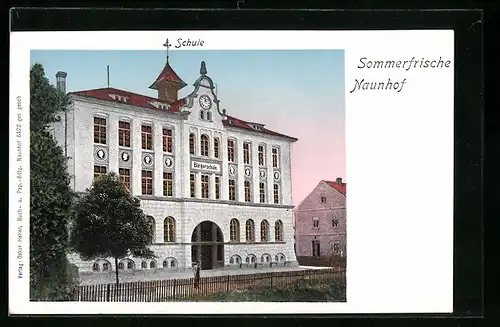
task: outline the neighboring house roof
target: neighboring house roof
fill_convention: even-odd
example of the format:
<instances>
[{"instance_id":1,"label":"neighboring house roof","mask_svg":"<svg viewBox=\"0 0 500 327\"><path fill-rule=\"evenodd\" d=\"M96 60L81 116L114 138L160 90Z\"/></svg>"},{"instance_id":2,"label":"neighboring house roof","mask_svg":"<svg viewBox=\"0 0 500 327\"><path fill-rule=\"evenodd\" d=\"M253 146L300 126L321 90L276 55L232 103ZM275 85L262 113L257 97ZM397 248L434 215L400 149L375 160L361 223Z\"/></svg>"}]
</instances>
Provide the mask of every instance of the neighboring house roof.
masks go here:
<instances>
[{"instance_id":1,"label":"neighboring house roof","mask_svg":"<svg viewBox=\"0 0 500 327\"><path fill-rule=\"evenodd\" d=\"M127 104L150 109L171 112L180 112L180 108L185 104L185 99L180 99L170 105L164 101L157 98L142 95L114 88L101 88L99 89L94 89L74 92L68 93L70 94L113 102L118 103Z\"/></svg>"},{"instance_id":2,"label":"neighboring house roof","mask_svg":"<svg viewBox=\"0 0 500 327\"><path fill-rule=\"evenodd\" d=\"M156 79L150 87L152 89L157 89L157 85L166 82L171 82L175 83L179 85L179 89L187 85L175 72L169 64L168 61L165 66Z\"/></svg>"},{"instance_id":3,"label":"neighboring house roof","mask_svg":"<svg viewBox=\"0 0 500 327\"><path fill-rule=\"evenodd\" d=\"M281 134L265 128L263 124L245 121L231 116L226 115L226 119L222 121L224 126L234 127L253 131L271 135L285 137L296 141L299 139L283 134Z\"/></svg>"},{"instance_id":4,"label":"neighboring house roof","mask_svg":"<svg viewBox=\"0 0 500 327\"><path fill-rule=\"evenodd\" d=\"M338 183L335 181L325 181L327 184L345 196L346 196L346 183Z\"/></svg>"}]
</instances>

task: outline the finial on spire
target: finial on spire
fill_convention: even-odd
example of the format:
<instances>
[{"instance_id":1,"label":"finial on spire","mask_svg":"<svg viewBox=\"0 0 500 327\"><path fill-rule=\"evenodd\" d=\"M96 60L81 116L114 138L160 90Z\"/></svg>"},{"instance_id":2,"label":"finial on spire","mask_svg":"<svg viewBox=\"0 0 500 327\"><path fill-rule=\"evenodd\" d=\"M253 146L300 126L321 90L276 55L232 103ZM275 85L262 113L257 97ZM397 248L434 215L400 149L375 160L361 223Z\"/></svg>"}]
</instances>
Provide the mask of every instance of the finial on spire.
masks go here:
<instances>
[{"instance_id":1,"label":"finial on spire","mask_svg":"<svg viewBox=\"0 0 500 327\"><path fill-rule=\"evenodd\" d=\"M206 65L204 61L201 62L200 73L202 75L206 75L207 73Z\"/></svg>"},{"instance_id":2,"label":"finial on spire","mask_svg":"<svg viewBox=\"0 0 500 327\"><path fill-rule=\"evenodd\" d=\"M169 49L171 46L171 45L168 40L168 38L167 38L165 43L162 45L165 46L167 49L167 55L166 60L167 58L167 65L169 61Z\"/></svg>"}]
</instances>

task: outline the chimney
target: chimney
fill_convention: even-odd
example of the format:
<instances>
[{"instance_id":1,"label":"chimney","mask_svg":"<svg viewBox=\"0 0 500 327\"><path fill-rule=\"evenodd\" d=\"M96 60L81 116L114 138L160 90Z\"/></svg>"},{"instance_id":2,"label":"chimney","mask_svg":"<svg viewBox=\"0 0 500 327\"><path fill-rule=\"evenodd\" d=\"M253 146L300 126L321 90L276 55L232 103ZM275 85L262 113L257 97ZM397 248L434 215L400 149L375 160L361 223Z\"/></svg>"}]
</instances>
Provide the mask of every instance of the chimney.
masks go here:
<instances>
[{"instance_id":1,"label":"chimney","mask_svg":"<svg viewBox=\"0 0 500 327\"><path fill-rule=\"evenodd\" d=\"M57 90L58 90L64 93L66 93L66 81L67 73L65 72L60 71L56 74Z\"/></svg>"},{"instance_id":2,"label":"chimney","mask_svg":"<svg viewBox=\"0 0 500 327\"><path fill-rule=\"evenodd\" d=\"M336 181L338 184L342 184L342 178L341 177L337 177L336 180Z\"/></svg>"}]
</instances>

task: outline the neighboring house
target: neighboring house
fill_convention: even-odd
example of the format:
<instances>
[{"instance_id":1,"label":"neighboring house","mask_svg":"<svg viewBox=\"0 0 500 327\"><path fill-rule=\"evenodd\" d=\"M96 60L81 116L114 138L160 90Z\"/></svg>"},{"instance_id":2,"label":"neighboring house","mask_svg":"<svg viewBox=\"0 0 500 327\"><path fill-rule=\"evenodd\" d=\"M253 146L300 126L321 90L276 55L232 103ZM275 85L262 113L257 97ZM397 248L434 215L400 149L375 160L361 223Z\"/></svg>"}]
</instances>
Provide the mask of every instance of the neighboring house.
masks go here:
<instances>
[{"instance_id":1,"label":"neighboring house","mask_svg":"<svg viewBox=\"0 0 500 327\"><path fill-rule=\"evenodd\" d=\"M346 183L343 183L341 178L337 178L335 182L331 181L321 181L307 197L298 205L294 208L295 222L295 229L296 255L299 263L304 264L300 261L309 262L311 258L331 258L331 255L346 256Z\"/></svg>"},{"instance_id":2,"label":"neighboring house","mask_svg":"<svg viewBox=\"0 0 500 327\"><path fill-rule=\"evenodd\" d=\"M68 93L73 101L66 117L55 126L56 138L67 154L69 174L72 178L72 187L77 192L84 192L101 173L116 172L128 189L141 200L141 206L149 220L154 241L151 247L158 257L154 260L132 257L123 259L118 265L118 269L128 270L171 269L190 269L193 262L200 261L203 270L256 262L268 264L274 261L296 263L293 247L293 219L291 197L291 145L298 139L269 130L259 123L246 121L230 116L220 108L213 81L207 74L205 62L201 63L200 73L191 93L183 98L178 98L178 91L188 85L174 71L167 61L159 74L150 87L159 93L156 98L109 87ZM69 259L78 266L80 272L108 272L117 268L109 257L93 261L84 261L72 254ZM59 90L66 91L66 73L60 72L56 75Z\"/></svg>"}]
</instances>

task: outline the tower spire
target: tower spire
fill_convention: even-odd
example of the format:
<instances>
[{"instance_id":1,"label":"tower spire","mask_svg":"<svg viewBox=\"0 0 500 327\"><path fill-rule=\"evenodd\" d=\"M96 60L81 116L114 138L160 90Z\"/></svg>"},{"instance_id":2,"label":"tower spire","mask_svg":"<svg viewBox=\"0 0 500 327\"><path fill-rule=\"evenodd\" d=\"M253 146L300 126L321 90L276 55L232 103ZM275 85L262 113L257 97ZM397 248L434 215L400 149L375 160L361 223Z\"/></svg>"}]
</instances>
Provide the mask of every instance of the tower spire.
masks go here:
<instances>
[{"instance_id":1,"label":"tower spire","mask_svg":"<svg viewBox=\"0 0 500 327\"><path fill-rule=\"evenodd\" d=\"M168 65L169 62L169 49L171 46L171 44L169 42L168 38L167 38L165 43L162 45L166 47L166 54L167 52L166 61Z\"/></svg>"}]
</instances>

